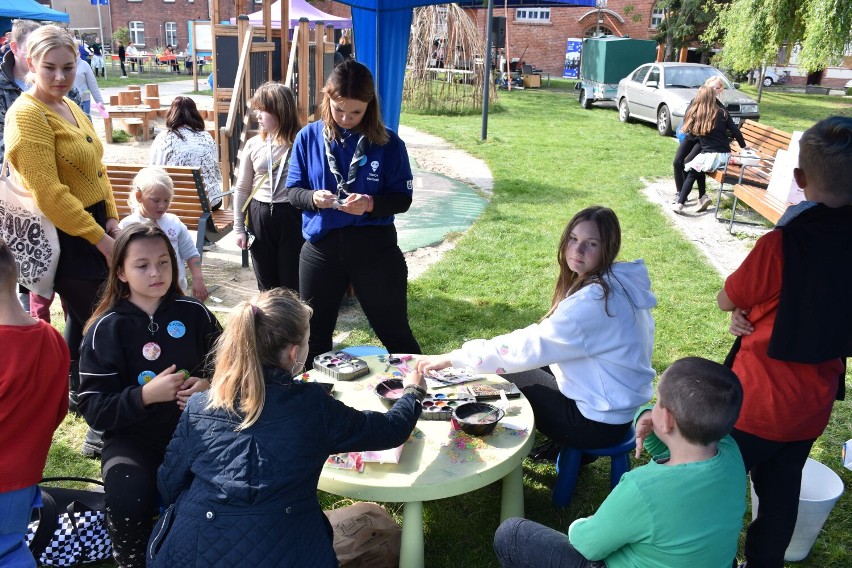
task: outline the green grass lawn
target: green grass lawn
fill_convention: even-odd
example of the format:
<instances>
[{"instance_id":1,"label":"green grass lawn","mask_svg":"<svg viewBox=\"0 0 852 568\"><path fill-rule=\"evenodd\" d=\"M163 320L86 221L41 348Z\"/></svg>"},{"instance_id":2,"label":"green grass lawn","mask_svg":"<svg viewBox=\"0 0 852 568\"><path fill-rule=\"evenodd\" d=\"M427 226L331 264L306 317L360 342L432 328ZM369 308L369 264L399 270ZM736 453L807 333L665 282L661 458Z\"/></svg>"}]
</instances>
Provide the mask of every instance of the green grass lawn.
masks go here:
<instances>
[{"instance_id":1,"label":"green grass lawn","mask_svg":"<svg viewBox=\"0 0 852 568\"><path fill-rule=\"evenodd\" d=\"M694 355L722 361L733 339L727 332L728 318L715 307L715 295L724 282L697 250L670 225L658 207L647 202L641 194L642 179L670 178L676 140L658 136L653 124L620 124L614 107L582 110L569 81L553 80L551 88L500 92L500 112L489 117L487 141L481 142L479 116L443 117L405 114L402 123L441 137L486 161L495 177L494 197L477 223L458 240L456 248L410 285L410 320L424 351L435 354L458 346L465 339L493 336L538 320L548 308L556 273L555 248L566 222L579 209L596 203L612 207L620 217L623 235L622 259L645 258L659 305L654 311L657 329L653 366L659 373L679 357ZM499 518L500 486L496 484L466 495L425 504L426 566L497 567L491 543ZM574 500L566 510L557 511L552 508L550 488L556 479L553 466L524 463L526 517L563 530L577 517L593 514L609 490L608 460L601 460L583 469ZM804 129L818 119L833 113L852 114L851 99L784 94L766 94L761 105L762 121L786 130ZM849 535L852 530L852 498L843 495L808 559L799 566L852 566ZM97 463L81 458L77 452L85 429L81 419L69 417L57 434L45 474L98 474ZM812 455L839 473L848 487L852 481L852 473L840 466L841 443L852 436L852 413L849 402L839 402L825 435L818 441ZM366 326L350 337L350 344L378 342ZM327 508L341 498L322 493L322 501ZM390 503L389 509L401 518L401 506Z\"/></svg>"}]
</instances>

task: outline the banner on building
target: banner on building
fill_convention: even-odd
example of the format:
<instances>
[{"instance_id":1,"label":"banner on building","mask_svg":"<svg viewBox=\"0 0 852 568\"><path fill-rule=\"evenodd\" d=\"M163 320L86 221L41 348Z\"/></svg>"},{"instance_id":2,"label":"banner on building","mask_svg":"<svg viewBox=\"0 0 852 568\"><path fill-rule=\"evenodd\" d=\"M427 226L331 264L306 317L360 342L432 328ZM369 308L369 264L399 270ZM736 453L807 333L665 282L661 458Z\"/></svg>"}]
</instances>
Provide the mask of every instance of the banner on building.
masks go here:
<instances>
[{"instance_id":1,"label":"banner on building","mask_svg":"<svg viewBox=\"0 0 852 568\"><path fill-rule=\"evenodd\" d=\"M565 59L562 78L577 79L579 75L580 60L582 47L582 39L578 38L568 38L566 44Z\"/></svg>"}]
</instances>

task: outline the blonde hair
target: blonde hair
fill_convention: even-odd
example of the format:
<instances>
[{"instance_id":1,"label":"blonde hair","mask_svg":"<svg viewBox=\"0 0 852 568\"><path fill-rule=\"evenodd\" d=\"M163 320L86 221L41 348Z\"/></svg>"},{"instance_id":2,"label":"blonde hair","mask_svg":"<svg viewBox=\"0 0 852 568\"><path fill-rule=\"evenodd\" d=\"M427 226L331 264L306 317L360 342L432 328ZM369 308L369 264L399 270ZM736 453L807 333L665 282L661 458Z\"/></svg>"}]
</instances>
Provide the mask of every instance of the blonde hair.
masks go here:
<instances>
[{"instance_id":1,"label":"blonde hair","mask_svg":"<svg viewBox=\"0 0 852 568\"><path fill-rule=\"evenodd\" d=\"M285 351L289 347L302 344L309 333L309 321L312 310L291 289L277 288L261 293L248 302L242 302L234 308L224 332L218 339L215 351L215 369L209 393L208 409L223 409L243 418L236 430L246 429L256 422L264 408L266 392L263 367L281 368Z\"/></svg>"},{"instance_id":2,"label":"blonde hair","mask_svg":"<svg viewBox=\"0 0 852 568\"><path fill-rule=\"evenodd\" d=\"M38 63L49 52L58 48L67 48L74 56L75 67L79 53L75 41L66 30L55 25L44 25L36 29L30 33L27 39L27 52L28 56L33 62ZM35 74L30 71L26 77L26 81L31 84L35 82Z\"/></svg>"},{"instance_id":3,"label":"blonde hair","mask_svg":"<svg viewBox=\"0 0 852 568\"><path fill-rule=\"evenodd\" d=\"M128 205L132 211L138 211L142 205L136 194L138 190L143 196L147 192L159 188L167 190L171 200L174 196L174 185L172 180L168 174L164 169L157 167L146 167L141 169L133 179L131 189L128 195Z\"/></svg>"}]
</instances>

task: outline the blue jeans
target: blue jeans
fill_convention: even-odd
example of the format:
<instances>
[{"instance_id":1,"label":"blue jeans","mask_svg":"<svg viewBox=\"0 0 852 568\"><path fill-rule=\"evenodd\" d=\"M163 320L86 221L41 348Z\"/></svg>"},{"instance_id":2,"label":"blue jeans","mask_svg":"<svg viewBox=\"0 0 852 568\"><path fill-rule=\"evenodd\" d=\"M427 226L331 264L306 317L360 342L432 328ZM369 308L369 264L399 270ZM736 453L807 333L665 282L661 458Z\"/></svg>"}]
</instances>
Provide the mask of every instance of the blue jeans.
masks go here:
<instances>
[{"instance_id":1,"label":"blue jeans","mask_svg":"<svg viewBox=\"0 0 852 568\"><path fill-rule=\"evenodd\" d=\"M28 568L36 566L35 561L25 543L25 537L38 486L34 485L29 487L0 494L0 565L4 568Z\"/></svg>"},{"instance_id":2,"label":"blue jeans","mask_svg":"<svg viewBox=\"0 0 852 568\"><path fill-rule=\"evenodd\" d=\"M520 518L510 518L503 522L497 529L494 540L494 548L503 568L606 568L604 561L591 561L587 559L572 546L566 534L532 521Z\"/></svg>"}]
</instances>

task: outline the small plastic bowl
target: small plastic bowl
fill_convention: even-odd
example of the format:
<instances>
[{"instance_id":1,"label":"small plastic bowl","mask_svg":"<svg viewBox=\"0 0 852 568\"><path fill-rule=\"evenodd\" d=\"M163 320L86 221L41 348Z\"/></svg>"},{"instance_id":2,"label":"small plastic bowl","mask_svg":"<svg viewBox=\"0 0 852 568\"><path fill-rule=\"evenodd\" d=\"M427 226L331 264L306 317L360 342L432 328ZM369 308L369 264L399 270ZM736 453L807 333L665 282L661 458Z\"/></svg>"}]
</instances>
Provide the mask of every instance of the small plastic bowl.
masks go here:
<instances>
[{"instance_id":1,"label":"small plastic bowl","mask_svg":"<svg viewBox=\"0 0 852 568\"><path fill-rule=\"evenodd\" d=\"M484 436L490 434L505 414L503 410L490 404L478 402L474 402L460 405L453 410L453 419L461 428L465 433L475 436ZM483 417L486 417L486 421L480 422Z\"/></svg>"},{"instance_id":2,"label":"small plastic bowl","mask_svg":"<svg viewBox=\"0 0 852 568\"><path fill-rule=\"evenodd\" d=\"M402 397L404 388L403 381L400 379L386 379L376 385L374 392L388 408L392 407L397 400Z\"/></svg>"}]
</instances>

